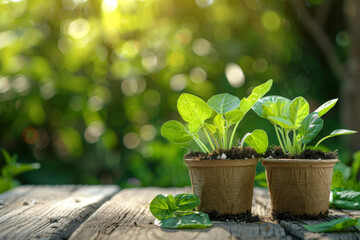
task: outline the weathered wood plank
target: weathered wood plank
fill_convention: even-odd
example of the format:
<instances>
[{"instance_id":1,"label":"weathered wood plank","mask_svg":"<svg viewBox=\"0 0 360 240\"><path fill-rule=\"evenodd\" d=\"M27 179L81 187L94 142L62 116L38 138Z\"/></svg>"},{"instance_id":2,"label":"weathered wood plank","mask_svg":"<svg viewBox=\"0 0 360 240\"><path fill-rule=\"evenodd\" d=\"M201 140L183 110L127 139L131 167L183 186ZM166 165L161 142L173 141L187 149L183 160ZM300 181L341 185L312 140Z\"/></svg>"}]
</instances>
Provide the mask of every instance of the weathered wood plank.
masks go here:
<instances>
[{"instance_id":1,"label":"weathered wood plank","mask_svg":"<svg viewBox=\"0 0 360 240\"><path fill-rule=\"evenodd\" d=\"M126 189L118 193L110 200L103 205L84 223L71 235L70 240L81 239L151 239L173 239L171 240L184 239L291 239L291 237L287 236L283 228L279 224L260 222L262 223L246 223L214 222L215 226L209 229L197 230L169 230L161 228L153 224L155 219L151 214L148 208L151 199L158 194L174 194L182 192L189 192L190 188L178 189L170 188L166 189L162 188L144 188L142 189Z\"/></svg>"},{"instance_id":2,"label":"weathered wood plank","mask_svg":"<svg viewBox=\"0 0 360 240\"><path fill-rule=\"evenodd\" d=\"M81 186L71 185L69 186L22 186L1 195L0 198L4 204L0 206L0 239L67 239L73 231L104 202L119 191L117 186Z\"/></svg>"},{"instance_id":3,"label":"weathered wood plank","mask_svg":"<svg viewBox=\"0 0 360 240\"><path fill-rule=\"evenodd\" d=\"M340 210L330 209L328 217L322 220L297 222L293 221L279 221L280 225L285 229L286 233L299 239L313 240L314 239L334 239L341 240L360 239L360 233L356 232L329 233L313 233L308 231L301 226L304 224L317 224L326 221L330 221L337 218L349 217L360 217L360 211L348 210ZM279 222L272 218L272 212L270 200L268 191L265 189L255 188L254 195L253 212L259 215L261 219L267 222L272 222L276 223Z\"/></svg>"},{"instance_id":4,"label":"weathered wood plank","mask_svg":"<svg viewBox=\"0 0 360 240\"><path fill-rule=\"evenodd\" d=\"M329 217L323 220L313 221L294 222L288 221L280 221L280 225L284 227L286 233L290 234L300 239L312 240L319 239L324 240L328 240L332 239L335 240L359 240L360 238L360 233L356 232L355 228L351 229L354 231L334 233L313 233L308 231L301 226L304 224L318 224L325 221L329 221L335 219L334 217Z\"/></svg>"}]
</instances>

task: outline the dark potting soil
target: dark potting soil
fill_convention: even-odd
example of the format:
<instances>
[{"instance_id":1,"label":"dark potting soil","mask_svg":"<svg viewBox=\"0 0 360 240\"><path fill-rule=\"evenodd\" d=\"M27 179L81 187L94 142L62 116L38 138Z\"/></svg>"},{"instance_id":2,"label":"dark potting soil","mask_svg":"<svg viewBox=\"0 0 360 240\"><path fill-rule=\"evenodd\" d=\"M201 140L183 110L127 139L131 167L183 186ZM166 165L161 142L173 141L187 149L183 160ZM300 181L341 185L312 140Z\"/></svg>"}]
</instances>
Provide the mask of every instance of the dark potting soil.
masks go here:
<instances>
[{"instance_id":1,"label":"dark potting soil","mask_svg":"<svg viewBox=\"0 0 360 240\"><path fill-rule=\"evenodd\" d=\"M306 215L308 214L300 215L294 215L290 213L279 213L273 212L272 215L275 220L295 221L302 222L300 221L311 220L323 219L326 218L328 215L328 210L325 214L313 215Z\"/></svg>"},{"instance_id":2,"label":"dark potting soil","mask_svg":"<svg viewBox=\"0 0 360 240\"><path fill-rule=\"evenodd\" d=\"M189 159L210 160L218 160L223 159L223 153L227 159L231 160L236 159L244 159L257 158L261 156L252 148L246 146L241 148L236 147L232 147L231 149L226 150L222 149L218 150L215 150L207 154L208 153L196 152L191 152L185 155L185 159Z\"/></svg>"},{"instance_id":3,"label":"dark potting soil","mask_svg":"<svg viewBox=\"0 0 360 240\"><path fill-rule=\"evenodd\" d=\"M213 221L224 221L229 222L229 221L233 222L252 223L256 222L260 222L260 219L258 215L252 215L250 211L240 214L219 214L218 212L214 211L213 211L208 214L210 219Z\"/></svg>"},{"instance_id":4,"label":"dark potting soil","mask_svg":"<svg viewBox=\"0 0 360 240\"><path fill-rule=\"evenodd\" d=\"M338 157L338 153L337 151L325 152L318 150L305 149L302 153L293 155L291 154L284 154L280 146L272 146L264 153L262 157L268 158L281 159L307 159L311 160L312 159L316 160L321 159L337 159Z\"/></svg>"}]
</instances>

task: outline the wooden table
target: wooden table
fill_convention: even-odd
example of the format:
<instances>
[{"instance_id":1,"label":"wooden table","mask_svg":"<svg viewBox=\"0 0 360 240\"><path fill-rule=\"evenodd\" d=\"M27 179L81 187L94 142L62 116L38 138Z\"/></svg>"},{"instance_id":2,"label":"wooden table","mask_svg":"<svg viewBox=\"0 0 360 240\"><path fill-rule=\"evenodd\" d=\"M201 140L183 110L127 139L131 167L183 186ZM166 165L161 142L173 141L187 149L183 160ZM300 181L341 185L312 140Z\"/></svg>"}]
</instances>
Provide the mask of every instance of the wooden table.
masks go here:
<instances>
[{"instance_id":1,"label":"wooden table","mask_svg":"<svg viewBox=\"0 0 360 240\"><path fill-rule=\"evenodd\" d=\"M330 216L323 220L299 222L289 221L276 221L272 219L268 193L265 189L255 188L253 206L253 213L260 215L261 223L243 223L214 221L214 227L201 230L173 230L163 229L154 224L155 220L148 208L151 199L158 194L173 194L185 192L190 192L190 188L134 188L121 190L116 186L90 186L68 185L66 186L22 186L0 195L0 240L9 239L13 240L20 239L83 239L87 240L96 239L145 239L169 239L173 240L202 239L342 239L360 239L360 233L356 232L336 233L312 233L305 230L301 225L302 223L312 224L345 216L360 217L360 211L340 211L330 210Z\"/></svg>"}]
</instances>

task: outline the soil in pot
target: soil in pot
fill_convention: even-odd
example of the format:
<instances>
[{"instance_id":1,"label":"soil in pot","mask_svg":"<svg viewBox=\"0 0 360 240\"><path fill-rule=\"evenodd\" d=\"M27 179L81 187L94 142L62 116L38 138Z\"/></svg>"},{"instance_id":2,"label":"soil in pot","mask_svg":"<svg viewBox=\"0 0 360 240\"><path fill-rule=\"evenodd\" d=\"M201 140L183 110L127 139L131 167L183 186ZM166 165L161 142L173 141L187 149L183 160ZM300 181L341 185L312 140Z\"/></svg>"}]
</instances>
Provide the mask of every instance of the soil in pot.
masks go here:
<instances>
[{"instance_id":1,"label":"soil in pot","mask_svg":"<svg viewBox=\"0 0 360 240\"><path fill-rule=\"evenodd\" d=\"M258 158L262 155L260 155L252 148L246 146L241 148L235 147L230 148L232 149L223 150L225 149L215 150L209 153L197 152L191 152L185 155L184 158L187 159L207 160L211 160L230 159L228 160L235 159L245 159Z\"/></svg>"},{"instance_id":2,"label":"soil in pot","mask_svg":"<svg viewBox=\"0 0 360 240\"><path fill-rule=\"evenodd\" d=\"M313 215L304 214L302 215L296 215L289 213L285 212L283 213L279 213L273 212L272 215L275 221L276 220L294 221L301 222L307 220L314 220L323 219L328 216L328 211L323 214Z\"/></svg>"},{"instance_id":3,"label":"soil in pot","mask_svg":"<svg viewBox=\"0 0 360 240\"><path fill-rule=\"evenodd\" d=\"M291 154L284 154L280 146L272 146L260 157L263 157L269 159L273 158L274 159L307 159L311 160L328 159L337 159L338 157L338 152L336 151L324 152L319 150L305 149L302 153L293 155Z\"/></svg>"},{"instance_id":4,"label":"soil in pot","mask_svg":"<svg viewBox=\"0 0 360 240\"><path fill-rule=\"evenodd\" d=\"M209 213L209 218L213 221L224 221L229 222L229 221L233 222L244 223L249 223L260 222L260 217L257 215L251 215L253 214L249 211L246 212L241 214L219 214L218 212L214 211L213 211Z\"/></svg>"}]
</instances>

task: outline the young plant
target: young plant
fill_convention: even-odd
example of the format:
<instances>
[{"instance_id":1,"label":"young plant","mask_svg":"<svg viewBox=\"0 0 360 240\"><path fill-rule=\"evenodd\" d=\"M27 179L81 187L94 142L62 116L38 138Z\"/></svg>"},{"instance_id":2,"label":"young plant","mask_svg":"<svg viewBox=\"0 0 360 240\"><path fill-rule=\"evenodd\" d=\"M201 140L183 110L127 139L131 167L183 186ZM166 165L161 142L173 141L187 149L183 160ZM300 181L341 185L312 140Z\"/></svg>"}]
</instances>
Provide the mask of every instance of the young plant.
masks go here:
<instances>
[{"instance_id":1,"label":"young plant","mask_svg":"<svg viewBox=\"0 0 360 240\"><path fill-rule=\"evenodd\" d=\"M28 171L35 170L40 168L40 163L24 164L17 163L17 155L10 156L10 154L4 149L2 149L2 153L5 159L6 165L2 167L1 171L0 180L0 193L11 189L19 185L19 182L14 177L18 175Z\"/></svg>"},{"instance_id":2,"label":"young plant","mask_svg":"<svg viewBox=\"0 0 360 240\"><path fill-rule=\"evenodd\" d=\"M151 212L160 222L160 226L164 228L190 228L199 229L213 226L209 218L208 214L201 212L195 212L192 210L200 204L200 199L193 194L184 194L178 194L174 196L170 194L166 196L160 194L155 197L150 204L149 208Z\"/></svg>"},{"instance_id":3,"label":"young plant","mask_svg":"<svg viewBox=\"0 0 360 240\"><path fill-rule=\"evenodd\" d=\"M252 107L256 114L270 121L273 125L281 148L284 153L298 154L305 150L306 145L312 141L318 134L322 128L324 122L320 117L329 111L336 103L339 99L334 99L327 102L322 105L313 112L309 114L309 103L302 97L298 97L293 100L292 101L286 98L278 96L269 96L261 99ZM328 138L341 135L353 134L357 132L355 131L343 129L339 129L334 131L319 141L315 146L315 150L321 142Z\"/></svg>"},{"instance_id":4,"label":"young plant","mask_svg":"<svg viewBox=\"0 0 360 240\"><path fill-rule=\"evenodd\" d=\"M202 152L207 153L211 150L220 149L230 149L233 145L235 133L241 121L245 115L259 99L263 97L270 89L272 85L272 80L268 80L267 82L254 88L250 96L241 100L237 97L226 93L216 95L210 98L207 103L197 96L185 93L181 94L177 102L177 109L184 121L188 123L186 127L180 122L173 120L164 123L161 128L161 134L170 141L176 143L185 143L193 140L200 148ZM251 133L245 134L241 141L240 148L245 143L255 149L258 153L262 153L266 151L268 144L268 140L266 132L262 130L255 130ZM198 135L201 131L206 138L208 145L203 142Z\"/></svg>"}]
</instances>

